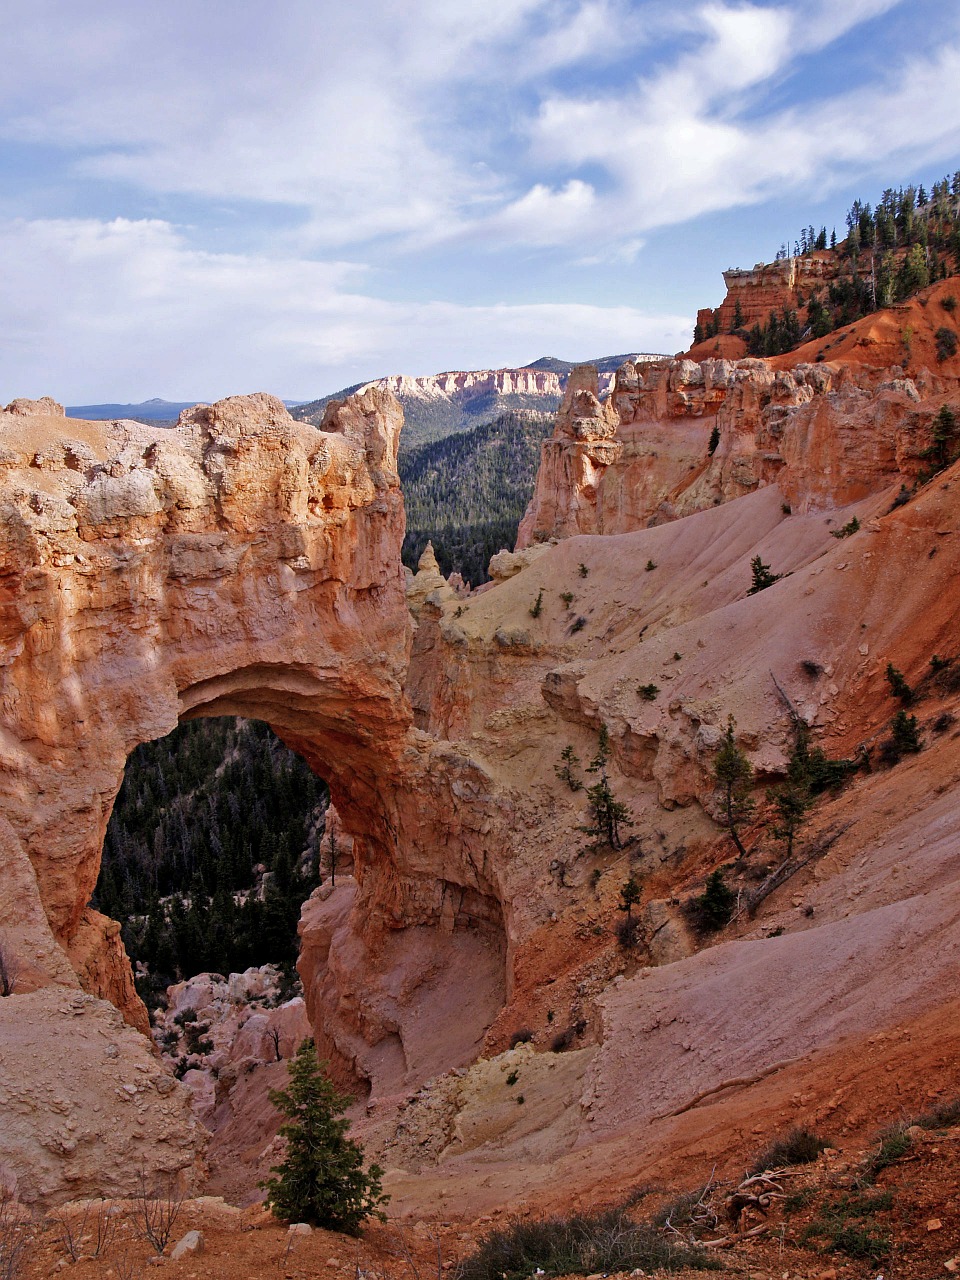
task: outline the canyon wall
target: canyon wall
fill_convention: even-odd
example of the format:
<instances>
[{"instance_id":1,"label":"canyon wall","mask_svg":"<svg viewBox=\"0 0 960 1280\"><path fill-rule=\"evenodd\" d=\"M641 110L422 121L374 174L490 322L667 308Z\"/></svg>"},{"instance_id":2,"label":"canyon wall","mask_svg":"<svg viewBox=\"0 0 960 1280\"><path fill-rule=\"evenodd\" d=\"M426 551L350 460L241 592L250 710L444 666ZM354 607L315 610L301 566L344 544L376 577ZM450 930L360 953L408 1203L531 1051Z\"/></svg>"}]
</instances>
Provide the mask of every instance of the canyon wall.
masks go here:
<instances>
[{"instance_id":1,"label":"canyon wall","mask_svg":"<svg viewBox=\"0 0 960 1280\"><path fill-rule=\"evenodd\" d=\"M766 325L772 312L793 310L805 316L805 303L816 289L822 290L840 275L844 260L833 251L819 251L799 256L789 256L769 264L758 263L751 269L730 268L722 273L726 290L723 302L716 308L703 308L698 311L697 322L706 333L714 329L720 334L731 334L735 328L750 329L755 324Z\"/></svg>"},{"instance_id":2,"label":"canyon wall","mask_svg":"<svg viewBox=\"0 0 960 1280\"><path fill-rule=\"evenodd\" d=\"M131 1142L148 1169L202 1176L202 1146L180 1087L162 1073L134 1028L146 1026L114 925L89 909L105 827L129 751L195 715L243 715L265 719L327 782L353 852L353 874L317 891L302 910L300 967L311 1027L339 1079L362 1092L372 1136L402 1169L420 1169L427 1156L402 1134L416 1098L442 1099L444 1125L424 1142L434 1156L450 1134L457 1160L482 1147L475 1183L490 1187L492 1162L515 1159L528 1185L602 1174L593 1134L646 1151L688 1101L743 1076L741 1048L776 1007L776 990L753 973L771 927L825 931L828 956L850 955L873 927L891 946L907 913L920 922L910 936L937 983L925 992L905 972L846 1021L807 1014L844 995L839 966L816 965L818 937L782 944L806 966L788 1011L812 1058L895 1017L900 994L927 1009L946 982L934 943L960 898L940 837L895 875L853 870L871 852L889 774L871 774L817 817L816 839L863 824L810 872L818 915L796 919L795 883L704 962L679 903L730 857L717 805L713 760L731 714L762 791L782 779L799 715L832 755L875 750L893 712L883 671L892 661L920 686L935 652L954 658L960 606L944 587L958 571L957 466L895 506L899 486L918 476L939 406L957 403L957 379L917 370L822 362L678 361L623 366L606 400L589 368L574 370L520 535L521 554L503 557L493 586L463 597L444 584L428 555L406 598L396 449L402 414L392 396L374 388L329 407L319 428L295 422L271 396L236 398L186 412L175 430L67 421L50 402L17 402L0 421L0 807L0 942L18 970L14 996L0 999L0 1078L17 1080L17 1120L0 1171L28 1201L121 1187L131 1171ZM519 1033L539 1050L564 1037L563 1102L496 1114L470 1102L462 1067L505 1050ZM929 800L953 786L954 753L926 752L894 779L924 849L937 821ZM602 726L610 733L606 776L636 825L620 849L589 837L586 792ZM51 1074L30 1080L29 1057L68 1033L85 1068L52 1133L45 1121ZM642 883L642 945L633 953L617 945L618 895L628 875ZM649 1092L625 1097L629 1064L650 1035L666 1066ZM729 1001L719 1013L696 998L701 979L729 990L755 982L750 1027ZM767 834L751 831L744 893L776 856ZM783 1037L767 1036L748 1063L754 1074L778 1069ZM747 594L756 555L782 576L767 592ZM130 1124L109 1131L120 1061ZM547 1095L552 1055L527 1053ZM567 750L579 761L568 779L558 768Z\"/></svg>"},{"instance_id":3,"label":"canyon wall","mask_svg":"<svg viewBox=\"0 0 960 1280\"><path fill-rule=\"evenodd\" d=\"M535 491L519 530L517 548L576 533L616 534L643 528L699 511L776 483L793 510L806 511L846 506L894 482L912 483L921 469L935 409L923 403L946 393L955 380L920 371L911 379L901 370L819 362L778 369L765 360L682 359L620 368L608 398L601 403L593 370L583 365L571 379L552 438L544 442Z\"/></svg>"}]
</instances>

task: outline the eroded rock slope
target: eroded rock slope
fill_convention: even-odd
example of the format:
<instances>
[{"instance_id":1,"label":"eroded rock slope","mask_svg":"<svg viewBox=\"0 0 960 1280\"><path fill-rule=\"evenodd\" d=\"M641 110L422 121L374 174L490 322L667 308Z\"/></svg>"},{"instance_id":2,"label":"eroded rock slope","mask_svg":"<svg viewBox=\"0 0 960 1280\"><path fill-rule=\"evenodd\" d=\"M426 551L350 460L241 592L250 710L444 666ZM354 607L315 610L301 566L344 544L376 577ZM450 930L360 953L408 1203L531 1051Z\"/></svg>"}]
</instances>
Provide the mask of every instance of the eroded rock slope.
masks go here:
<instances>
[{"instance_id":1,"label":"eroded rock slope","mask_svg":"<svg viewBox=\"0 0 960 1280\"><path fill-rule=\"evenodd\" d=\"M29 403L4 421L2 847L25 909L5 899L0 925L23 969L20 991L0 1012L81 984L143 1019L110 926L88 912L104 825L130 748L188 715L236 714L263 717L325 777L353 848L353 873L304 907L300 967L311 1025L340 1078L362 1091L367 1139L384 1154L398 1203L422 1207L450 1186L477 1208L529 1195L547 1202L571 1182L594 1194L676 1158L732 1158L746 1113L768 1110L771 1128L795 1116L786 1098L849 1127L867 1123L868 1039L947 1005L960 885L949 854L958 821L953 661L960 663L960 605L948 588L960 568L957 464L920 484L935 414L959 401L956 381L940 371L814 362L779 371L762 361L679 361L623 370L605 403L585 369L572 376L516 555L499 556L494 585L463 599L423 570L408 613L399 556L403 514L394 465L399 414L392 399L373 391L330 408L320 429L296 423L267 396L191 410L174 433L69 422ZM720 864L744 902L783 860L764 792L783 778L800 719L828 755L874 762L815 806L801 837L806 862L716 938L697 936L683 908ZM730 717L755 772L757 809L738 863L721 825L713 762ZM610 736L605 778L632 820L614 846L588 836L587 792L602 727ZM914 687L922 749L891 769L880 751L898 706L885 673L891 662ZM636 946L617 941L621 887L631 875L640 884ZM748 595L757 556L780 579ZM844 1094L825 1100L822 1079L850 1079ZM29 1167L29 1125L15 1159ZM567 747L578 761L557 773Z\"/></svg>"}]
</instances>

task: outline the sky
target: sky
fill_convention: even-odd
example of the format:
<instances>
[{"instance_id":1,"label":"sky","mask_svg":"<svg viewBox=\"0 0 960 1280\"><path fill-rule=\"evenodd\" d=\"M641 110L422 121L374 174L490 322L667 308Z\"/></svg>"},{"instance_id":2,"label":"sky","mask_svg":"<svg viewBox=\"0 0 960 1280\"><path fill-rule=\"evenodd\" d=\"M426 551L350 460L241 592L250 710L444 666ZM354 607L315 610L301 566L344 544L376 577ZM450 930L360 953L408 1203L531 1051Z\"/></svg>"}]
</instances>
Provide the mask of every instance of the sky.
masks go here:
<instances>
[{"instance_id":1,"label":"sky","mask_svg":"<svg viewBox=\"0 0 960 1280\"><path fill-rule=\"evenodd\" d=\"M652 0L292 0L83 0L33 0L5 8L0 103L0 400L49 394L68 404L204 399L257 390L307 400L377 375L520 365L547 354L573 360L630 351L677 351L688 345L697 307L720 303L724 268L769 260L808 223L839 227L851 200L960 169L960 0L708 0L704 3Z\"/></svg>"}]
</instances>

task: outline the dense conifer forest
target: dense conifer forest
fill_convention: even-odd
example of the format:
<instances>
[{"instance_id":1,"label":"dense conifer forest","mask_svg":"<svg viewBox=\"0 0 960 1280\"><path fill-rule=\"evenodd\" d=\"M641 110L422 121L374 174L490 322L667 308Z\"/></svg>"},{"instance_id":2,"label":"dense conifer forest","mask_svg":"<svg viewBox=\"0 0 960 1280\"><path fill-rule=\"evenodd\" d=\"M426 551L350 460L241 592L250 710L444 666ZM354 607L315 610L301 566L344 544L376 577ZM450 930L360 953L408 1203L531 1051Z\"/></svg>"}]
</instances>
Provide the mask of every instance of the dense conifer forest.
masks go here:
<instances>
[{"instance_id":1,"label":"dense conifer forest","mask_svg":"<svg viewBox=\"0 0 960 1280\"><path fill-rule=\"evenodd\" d=\"M502 548L513 549L520 520L531 497L539 463L541 441L553 430L553 415L529 412L507 412L491 422L464 433L423 445L401 456L399 466L407 517L407 530L403 546L403 562L413 570L428 540L432 541L442 573L457 572L474 586L487 580L489 558Z\"/></svg>"},{"instance_id":2,"label":"dense conifer forest","mask_svg":"<svg viewBox=\"0 0 960 1280\"><path fill-rule=\"evenodd\" d=\"M270 962L292 969L298 951L296 930L301 904L318 882L319 846L327 800L326 785L261 722L222 718L184 723L162 740L142 745L131 754L106 835L102 866L92 905L121 922L123 940L132 959L142 970L137 986L148 1003L155 1003L168 983L205 971L227 973Z\"/></svg>"}]
</instances>

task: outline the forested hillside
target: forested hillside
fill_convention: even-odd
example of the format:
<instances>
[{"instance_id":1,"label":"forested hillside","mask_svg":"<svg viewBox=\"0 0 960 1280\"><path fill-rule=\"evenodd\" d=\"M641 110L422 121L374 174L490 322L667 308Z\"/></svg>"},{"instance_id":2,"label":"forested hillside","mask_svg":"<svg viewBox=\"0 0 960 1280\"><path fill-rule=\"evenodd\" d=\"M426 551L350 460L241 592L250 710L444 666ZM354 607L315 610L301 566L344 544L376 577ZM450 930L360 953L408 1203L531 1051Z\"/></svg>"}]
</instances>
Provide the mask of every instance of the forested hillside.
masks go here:
<instances>
[{"instance_id":1,"label":"forested hillside","mask_svg":"<svg viewBox=\"0 0 960 1280\"><path fill-rule=\"evenodd\" d=\"M401 397L404 410L404 424L399 451L402 459L427 442L440 441L455 434L468 432L476 426L487 423L497 416L513 412L552 412L560 403L560 395L510 393L500 394L488 388L457 398L450 396L429 398L407 395ZM295 419L319 425L327 404L333 399L341 399L357 391L361 383L328 396L294 407L290 412ZM572 366L563 361L549 362L564 366L559 370L549 370L566 374Z\"/></svg>"},{"instance_id":2,"label":"forested hillside","mask_svg":"<svg viewBox=\"0 0 960 1280\"><path fill-rule=\"evenodd\" d=\"M318 882L319 844L327 798L326 785L261 722L222 718L184 723L162 740L142 745L131 755L106 835L102 866L92 905L121 922L123 938L132 960L144 964L149 972L137 982L149 1004L169 982L207 970L225 973L271 962L292 968L298 950L296 929L301 904Z\"/></svg>"},{"instance_id":3,"label":"forested hillside","mask_svg":"<svg viewBox=\"0 0 960 1280\"><path fill-rule=\"evenodd\" d=\"M835 278L797 298L797 306L771 312L765 321L746 327L736 314L729 332L744 341L748 355L767 357L788 353L810 338L821 338L880 309L906 301L921 290L960 269L960 171L935 182L929 192L921 185L885 189L875 207L857 198L845 215L847 236L838 242L835 228L828 237L826 226L802 228L792 247L782 244L776 259L803 258L820 253L835 264ZM957 351L956 326L944 326L941 359ZM694 333L694 345L719 334L719 325L705 326L699 322Z\"/></svg>"},{"instance_id":4,"label":"forested hillside","mask_svg":"<svg viewBox=\"0 0 960 1280\"><path fill-rule=\"evenodd\" d=\"M470 430L508 412L554 413L559 406L566 377L577 363L545 355L525 366L499 371L477 371L461 375L436 375L435 379L420 379L421 383L434 383L433 388L421 385L420 389L392 387L403 405L405 422L400 442L401 457L426 443ZM291 407L293 418L319 425L330 400L342 399L367 385L397 383L390 378L354 385L315 400ZM650 353L627 353L587 359L581 362L595 365L601 375L612 374L627 360L664 358ZM551 386L533 390L527 381L525 391L522 375L531 372L557 375ZM463 380L459 389L451 389L447 383L450 377ZM508 375L506 380L493 385L498 372ZM514 390L504 389L511 384Z\"/></svg>"},{"instance_id":5,"label":"forested hillside","mask_svg":"<svg viewBox=\"0 0 960 1280\"><path fill-rule=\"evenodd\" d=\"M399 468L407 516L407 529L403 547L403 562L413 570L428 540L432 541L442 573L460 572L473 586L487 580L487 567L490 557L504 547L513 548L518 526L533 490L543 438L553 430L553 415L528 412L503 413L496 420L463 433L421 446L400 458Z\"/></svg>"}]
</instances>

